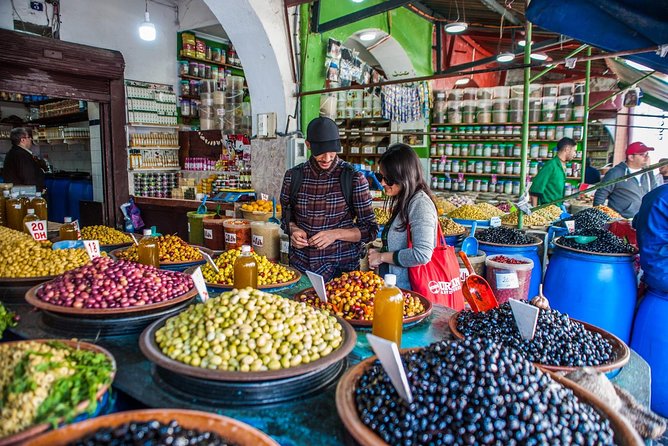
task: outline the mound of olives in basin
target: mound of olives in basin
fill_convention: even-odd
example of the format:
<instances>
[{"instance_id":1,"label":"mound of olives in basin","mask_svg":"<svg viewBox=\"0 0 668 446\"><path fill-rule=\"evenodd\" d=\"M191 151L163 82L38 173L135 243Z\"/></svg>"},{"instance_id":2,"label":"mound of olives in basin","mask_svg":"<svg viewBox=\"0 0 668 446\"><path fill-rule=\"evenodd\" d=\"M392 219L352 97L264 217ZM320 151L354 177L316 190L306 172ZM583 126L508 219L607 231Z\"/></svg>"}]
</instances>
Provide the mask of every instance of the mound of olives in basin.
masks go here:
<instances>
[{"instance_id":1,"label":"mound of olives in basin","mask_svg":"<svg viewBox=\"0 0 668 446\"><path fill-rule=\"evenodd\" d=\"M509 302L505 303L496 308L483 312L476 313L469 311L463 311L458 315L457 328L465 337L478 337L490 339L518 350L529 361L552 366L572 366L576 367L595 366L607 363L612 360L612 345L598 333L589 331L580 323L572 320L565 314L553 309L540 310L535 335L532 340L524 340L518 331Z\"/></svg>"},{"instance_id":2,"label":"mound of olives in basin","mask_svg":"<svg viewBox=\"0 0 668 446\"><path fill-rule=\"evenodd\" d=\"M359 417L363 423L390 445L463 444L478 445L489 444L516 445L588 445L613 445L613 435L609 422L601 417L594 408L579 401L570 390L557 383L526 360L516 351L488 340L469 339L455 342L441 341L420 350L403 354L402 359L413 398L410 404L400 399L387 374L377 360L358 380L354 397Z\"/></svg>"}]
</instances>

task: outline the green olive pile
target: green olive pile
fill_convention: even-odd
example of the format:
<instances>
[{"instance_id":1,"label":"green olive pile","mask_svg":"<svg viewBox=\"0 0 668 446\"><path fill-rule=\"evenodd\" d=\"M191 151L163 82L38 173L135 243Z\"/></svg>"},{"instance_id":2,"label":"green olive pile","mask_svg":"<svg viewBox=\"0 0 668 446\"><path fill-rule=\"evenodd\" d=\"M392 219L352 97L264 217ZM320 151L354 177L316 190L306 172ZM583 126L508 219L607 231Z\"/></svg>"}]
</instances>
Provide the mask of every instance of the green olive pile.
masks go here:
<instances>
[{"instance_id":1,"label":"green olive pile","mask_svg":"<svg viewBox=\"0 0 668 446\"><path fill-rule=\"evenodd\" d=\"M464 226L460 225L449 218L441 216L439 217L439 221L444 236L455 235L462 234L465 230Z\"/></svg>"},{"instance_id":2,"label":"green olive pile","mask_svg":"<svg viewBox=\"0 0 668 446\"><path fill-rule=\"evenodd\" d=\"M74 249L52 250L50 242L36 242L27 234L7 228L0 227L0 277L7 278L17 278L38 277L58 275L88 263L90 258L84 249Z\"/></svg>"},{"instance_id":3,"label":"green olive pile","mask_svg":"<svg viewBox=\"0 0 668 446\"><path fill-rule=\"evenodd\" d=\"M95 225L81 228L82 239L87 240L98 240L101 245L114 245L134 242L133 239L128 235L122 232L112 228L100 225Z\"/></svg>"},{"instance_id":4,"label":"green olive pile","mask_svg":"<svg viewBox=\"0 0 668 446\"><path fill-rule=\"evenodd\" d=\"M343 343L343 329L335 318L304 304L253 289L247 288L224 293L201 304L191 306L178 315L167 320L164 326L156 331L155 340L162 352L174 360L196 367L229 371L261 371L285 369L314 361L328 355Z\"/></svg>"},{"instance_id":5,"label":"green olive pile","mask_svg":"<svg viewBox=\"0 0 668 446\"><path fill-rule=\"evenodd\" d=\"M180 263L198 261L202 260L203 256L197 249L191 246L179 237L175 235L164 235L156 238L159 246L159 259L160 263ZM117 258L137 262L139 261L137 246L134 245L123 251L117 253Z\"/></svg>"},{"instance_id":6,"label":"green olive pile","mask_svg":"<svg viewBox=\"0 0 668 446\"><path fill-rule=\"evenodd\" d=\"M553 205L548 206L534 211L535 214L539 214L550 222L552 222L559 219L562 213L562 209L560 207Z\"/></svg>"},{"instance_id":7,"label":"green olive pile","mask_svg":"<svg viewBox=\"0 0 668 446\"><path fill-rule=\"evenodd\" d=\"M529 215L524 214L523 219L523 225L528 226L546 226L550 224L553 220L548 219L543 215L537 211ZM500 217L503 224L516 226L518 223L518 211L515 211Z\"/></svg>"},{"instance_id":8,"label":"green olive pile","mask_svg":"<svg viewBox=\"0 0 668 446\"><path fill-rule=\"evenodd\" d=\"M234 264L241 251L240 249L232 249L223 253L214 260L220 272L215 271L212 266L208 263L202 267L202 273L207 283L216 284L233 285L234 273ZM252 253L258 267L258 285L279 285L294 280L296 276L295 272L282 265L270 261L266 258L268 257Z\"/></svg>"},{"instance_id":9,"label":"green olive pile","mask_svg":"<svg viewBox=\"0 0 668 446\"><path fill-rule=\"evenodd\" d=\"M362 320L369 321L373 320L373 306L375 294L384 284L382 278L373 272L354 271L349 273L343 273L340 277L333 279L326 284L328 303L322 302L314 291L304 293L300 293L295 296L296 300L335 314L347 320ZM418 298L404 291L404 309L403 314L404 318L415 316L425 311L423 304Z\"/></svg>"},{"instance_id":10,"label":"green olive pile","mask_svg":"<svg viewBox=\"0 0 668 446\"><path fill-rule=\"evenodd\" d=\"M448 217L467 220L490 220L492 217L504 215L504 212L494 206L487 203L470 204L466 204L448 213Z\"/></svg>"}]
</instances>

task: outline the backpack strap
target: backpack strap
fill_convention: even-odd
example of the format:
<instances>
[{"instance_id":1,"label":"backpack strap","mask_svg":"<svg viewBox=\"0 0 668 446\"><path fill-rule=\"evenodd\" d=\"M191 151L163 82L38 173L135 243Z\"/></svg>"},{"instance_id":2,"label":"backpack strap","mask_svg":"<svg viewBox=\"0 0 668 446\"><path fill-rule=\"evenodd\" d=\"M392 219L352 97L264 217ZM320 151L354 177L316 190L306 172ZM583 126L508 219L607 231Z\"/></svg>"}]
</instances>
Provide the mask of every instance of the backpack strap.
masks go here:
<instances>
[{"instance_id":1,"label":"backpack strap","mask_svg":"<svg viewBox=\"0 0 668 446\"><path fill-rule=\"evenodd\" d=\"M349 210L354 217L355 215L355 211L352 200L354 176L356 171L354 167L349 163L344 163L342 172L340 178L341 187L343 195Z\"/></svg>"}]
</instances>

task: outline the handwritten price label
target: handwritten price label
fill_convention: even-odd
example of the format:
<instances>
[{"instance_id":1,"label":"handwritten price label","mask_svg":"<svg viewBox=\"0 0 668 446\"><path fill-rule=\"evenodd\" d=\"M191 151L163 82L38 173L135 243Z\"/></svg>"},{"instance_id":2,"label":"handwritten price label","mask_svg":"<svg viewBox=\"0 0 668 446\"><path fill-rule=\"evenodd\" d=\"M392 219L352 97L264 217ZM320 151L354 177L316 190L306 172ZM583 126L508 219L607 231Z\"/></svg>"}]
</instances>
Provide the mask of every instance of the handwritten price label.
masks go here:
<instances>
[{"instance_id":1,"label":"handwritten price label","mask_svg":"<svg viewBox=\"0 0 668 446\"><path fill-rule=\"evenodd\" d=\"M47 241L47 220L39 220L37 221L27 222L26 225L31 235L35 241Z\"/></svg>"},{"instance_id":2,"label":"handwritten price label","mask_svg":"<svg viewBox=\"0 0 668 446\"><path fill-rule=\"evenodd\" d=\"M79 240L83 239L82 238L80 230L80 226L78 220L74 220L72 223L77 232L77 239Z\"/></svg>"},{"instance_id":3,"label":"handwritten price label","mask_svg":"<svg viewBox=\"0 0 668 446\"><path fill-rule=\"evenodd\" d=\"M91 260L100 257L100 245L98 240L84 240L83 242L86 250Z\"/></svg>"},{"instance_id":4,"label":"handwritten price label","mask_svg":"<svg viewBox=\"0 0 668 446\"><path fill-rule=\"evenodd\" d=\"M226 231L225 236L225 242L231 244L235 244L236 242L236 234L232 233L227 233Z\"/></svg>"},{"instance_id":5,"label":"handwritten price label","mask_svg":"<svg viewBox=\"0 0 668 446\"><path fill-rule=\"evenodd\" d=\"M253 235L252 238L252 243L253 247L263 247L264 245L263 240L263 236L255 235Z\"/></svg>"},{"instance_id":6,"label":"handwritten price label","mask_svg":"<svg viewBox=\"0 0 668 446\"><path fill-rule=\"evenodd\" d=\"M267 194L263 193L261 193L260 196L261 196L261 200L268 201L269 198Z\"/></svg>"}]
</instances>

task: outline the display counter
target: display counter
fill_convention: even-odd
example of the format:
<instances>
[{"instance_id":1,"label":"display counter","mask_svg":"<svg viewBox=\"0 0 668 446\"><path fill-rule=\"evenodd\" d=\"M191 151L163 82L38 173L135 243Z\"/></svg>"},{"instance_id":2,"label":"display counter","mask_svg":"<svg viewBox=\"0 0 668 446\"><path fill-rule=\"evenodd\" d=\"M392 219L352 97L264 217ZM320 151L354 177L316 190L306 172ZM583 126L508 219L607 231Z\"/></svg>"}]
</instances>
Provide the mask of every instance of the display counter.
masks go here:
<instances>
[{"instance_id":1,"label":"display counter","mask_svg":"<svg viewBox=\"0 0 668 446\"><path fill-rule=\"evenodd\" d=\"M336 411L335 398L336 385L332 384L320 391L288 402L269 405L245 406L241 405L227 406L218 405L179 391L172 390L156 376L155 366L146 359L139 349L137 334L133 336L101 337L95 342L111 352L120 366L112 387L124 396L130 396L138 405L154 408L179 408L203 410L228 416L247 423L262 430L284 446L309 444L330 445L342 445L350 442ZM402 339L402 348L421 347L442 339L454 339L447 322L454 311L448 308L435 305L430 316L413 327L405 329ZM628 391L643 405L649 405L650 371L646 362L632 351L630 361L612 381ZM59 332L44 325L40 312L26 304L10 304L8 308L21 316L20 326L10 329L12 335L24 339L71 337L73 332ZM359 330L356 344L347 361L349 367L372 355L372 351L368 345L365 332ZM306 278L302 278L295 286L277 293L284 296L290 296L311 285ZM269 390L271 383L263 384Z\"/></svg>"}]
</instances>

